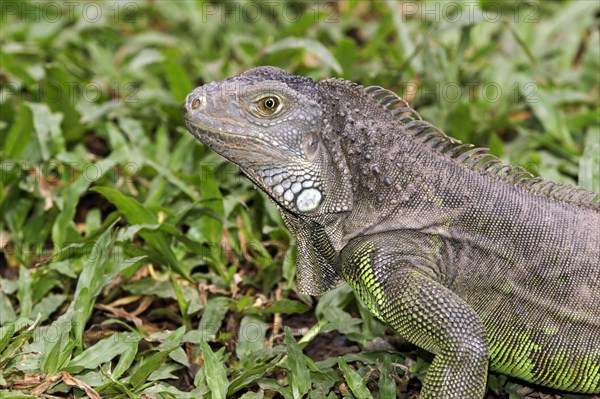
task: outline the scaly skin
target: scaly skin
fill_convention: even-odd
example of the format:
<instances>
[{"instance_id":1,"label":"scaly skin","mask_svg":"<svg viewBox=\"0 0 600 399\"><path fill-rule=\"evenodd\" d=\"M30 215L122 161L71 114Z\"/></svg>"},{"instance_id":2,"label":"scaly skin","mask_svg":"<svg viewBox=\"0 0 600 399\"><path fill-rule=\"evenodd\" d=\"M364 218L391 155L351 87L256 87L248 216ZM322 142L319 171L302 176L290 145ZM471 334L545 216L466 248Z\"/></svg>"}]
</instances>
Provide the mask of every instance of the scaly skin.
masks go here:
<instances>
[{"instance_id":1,"label":"scaly skin","mask_svg":"<svg viewBox=\"0 0 600 399\"><path fill-rule=\"evenodd\" d=\"M271 67L260 67L229 79L197 88L186 99L184 114L188 129L202 142L235 164L277 204L298 243L297 282L299 291L318 296L346 280L372 312L410 341L435 354L421 393L424 398L483 398L488 368L531 382L571 392L600 394L600 196L584 189L534 178L522 169L509 166L484 151L458 142L424 121L402 100L382 88L365 88L344 80L327 79L317 83Z\"/></svg>"}]
</instances>

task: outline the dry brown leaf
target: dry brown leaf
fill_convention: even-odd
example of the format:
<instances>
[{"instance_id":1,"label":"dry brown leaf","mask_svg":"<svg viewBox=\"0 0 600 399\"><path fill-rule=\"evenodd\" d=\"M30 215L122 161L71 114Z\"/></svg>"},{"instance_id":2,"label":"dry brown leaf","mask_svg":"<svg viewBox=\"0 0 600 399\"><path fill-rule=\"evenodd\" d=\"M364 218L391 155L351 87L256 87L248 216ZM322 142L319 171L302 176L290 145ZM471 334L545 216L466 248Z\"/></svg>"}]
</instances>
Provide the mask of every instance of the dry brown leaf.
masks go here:
<instances>
[{"instance_id":1,"label":"dry brown leaf","mask_svg":"<svg viewBox=\"0 0 600 399\"><path fill-rule=\"evenodd\" d=\"M138 316L150 307L154 301L154 297L145 296L147 297L143 297L142 301L134 311L130 312L132 316Z\"/></svg>"},{"instance_id":2,"label":"dry brown leaf","mask_svg":"<svg viewBox=\"0 0 600 399\"><path fill-rule=\"evenodd\" d=\"M104 296L108 296L109 293L116 287L118 287L122 285L123 281L123 277L119 274L117 277L110 282L104 287L102 292Z\"/></svg>"},{"instance_id":3,"label":"dry brown leaf","mask_svg":"<svg viewBox=\"0 0 600 399\"><path fill-rule=\"evenodd\" d=\"M43 393L53 385L59 380L61 379L61 375L59 374L55 374L53 375L45 378L44 382L43 382L34 389L31 393L35 396L41 395Z\"/></svg>"},{"instance_id":4,"label":"dry brown leaf","mask_svg":"<svg viewBox=\"0 0 600 399\"><path fill-rule=\"evenodd\" d=\"M94 308L102 310L109 312L110 316L115 318L122 319L133 322L137 326L144 324L140 318L133 315L121 308L117 308L109 305L99 304L94 304Z\"/></svg>"},{"instance_id":5,"label":"dry brown leaf","mask_svg":"<svg viewBox=\"0 0 600 399\"><path fill-rule=\"evenodd\" d=\"M90 399L102 399L102 397L90 386L84 382L72 376L66 372L61 372L62 379L64 383L70 386L76 386L81 389L87 394Z\"/></svg>"},{"instance_id":6,"label":"dry brown leaf","mask_svg":"<svg viewBox=\"0 0 600 399\"><path fill-rule=\"evenodd\" d=\"M119 307L121 306L130 304L137 301L141 298L141 295L129 295L131 296L126 296L118 299L110 303L109 306L115 307Z\"/></svg>"},{"instance_id":7,"label":"dry brown leaf","mask_svg":"<svg viewBox=\"0 0 600 399\"><path fill-rule=\"evenodd\" d=\"M216 285L212 284L200 283L197 287L199 294L199 301L201 306L205 306L207 302L208 297L208 293L224 295L229 297L232 293L228 291L221 288Z\"/></svg>"},{"instance_id":8,"label":"dry brown leaf","mask_svg":"<svg viewBox=\"0 0 600 399\"><path fill-rule=\"evenodd\" d=\"M22 378L13 379L10 384L12 388L18 390L25 389L29 389L39 385L46 380L46 373L36 373L34 374L29 374L22 376Z\"/></svg>"}]
</instances>

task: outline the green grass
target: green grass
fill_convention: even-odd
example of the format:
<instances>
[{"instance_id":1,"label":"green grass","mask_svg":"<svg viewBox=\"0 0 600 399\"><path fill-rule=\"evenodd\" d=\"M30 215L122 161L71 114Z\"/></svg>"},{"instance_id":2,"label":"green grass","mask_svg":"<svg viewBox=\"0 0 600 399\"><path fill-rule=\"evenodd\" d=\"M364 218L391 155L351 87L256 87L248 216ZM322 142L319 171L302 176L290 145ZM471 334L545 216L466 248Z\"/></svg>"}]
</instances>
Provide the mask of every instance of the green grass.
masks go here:
<instances>
[{"instance_id":1,"label":"green grass","mask_svg":"<svg viewBox=\"0 0 600 399\"><path fill-rule=\"evenodd\" d=\"M407 3L403 17L399 2L277 3L262 7L250 2L228 2L229 12L214 3L158 1L77 3L61 8L57 3L5 1L1 3L0 110L1 177L0 182L0 396L7 398L57 397L64 398L295 398L374 398L415 397L431 356L398 343L395 335L366 311L346 286L317 299L298 294L295 287L294 243L273 205L232 167L195 141L182 126L181 101L194 86L236 74L257 65L273 65L317 79L334 76L387 87L406 97L426 119L463 141L489 147L494 154L546 177L600 191L599 48L597 1L543 2L517 6L510 1L465 2L462 10L442 4ZM491 374L489 397L522 398L552 391Z\"/></svg>"}]
</instances>

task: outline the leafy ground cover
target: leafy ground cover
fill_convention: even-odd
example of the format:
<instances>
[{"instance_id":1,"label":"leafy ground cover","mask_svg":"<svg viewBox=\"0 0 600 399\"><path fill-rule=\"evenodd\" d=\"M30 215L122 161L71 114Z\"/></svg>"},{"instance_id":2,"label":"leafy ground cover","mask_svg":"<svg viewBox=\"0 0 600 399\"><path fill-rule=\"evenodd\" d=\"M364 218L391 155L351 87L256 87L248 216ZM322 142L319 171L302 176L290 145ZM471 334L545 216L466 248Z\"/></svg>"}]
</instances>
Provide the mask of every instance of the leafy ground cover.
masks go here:
<instances>
[{"instance_id":1,"label":"leafy ground cover","mask_svg":"<svg viewBox=\"0 0 600 399\"><path fill-rule=\"evenodd\" d=\"M0 395L4 398L328 398L415 398L431 357L403 342L367 312L346 286L317 299L298 294L295 288L294 242L272 204L231 166L192 139L182 126L181 101L194 86L235 74L257 65L273 65L317 79L334 76L387 87L404 96L427 119L459 139L489 148L493 153L538 175L600 191L599 63L598 2L590 1L523 3L483 0L445 3L388 2L247 2L137 1L72 3L3 1L1 6L0 99L1 164L0 187ZM491 373L488 398L575 398Z\"/></svg>"}]
</instances>

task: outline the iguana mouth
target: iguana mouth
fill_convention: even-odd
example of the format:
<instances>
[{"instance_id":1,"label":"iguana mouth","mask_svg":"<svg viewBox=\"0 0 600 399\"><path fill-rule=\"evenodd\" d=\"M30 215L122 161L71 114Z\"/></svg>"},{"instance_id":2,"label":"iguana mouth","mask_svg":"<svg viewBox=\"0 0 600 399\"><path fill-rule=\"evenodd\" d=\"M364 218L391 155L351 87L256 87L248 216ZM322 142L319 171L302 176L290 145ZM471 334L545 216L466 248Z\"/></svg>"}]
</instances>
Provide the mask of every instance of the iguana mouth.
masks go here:
<instances>
[{"instance_id":1,"label":"iguana mouth","mask_svg":"<svg viewBox=\"0 0 600 399\"><path fill-rule=\"evenodd\" d=\"M281 148L253 133L245 133L243 127L239 125L230 123L226 119L216 118L206 118L206 123L201 123L194 119L184 115L185 124L187 128L198 140L212 149L232 162L242 167L239 156L254 164L257 160L254 154L261 154L265 157L259 158L259 163L266 160L274 161L279 160L287 163L293 160L290 154L282 152ZM237 153L237 156L230 156L231 152Z\"/></svg>"},{"instance_id":2,"label":"iguana mouth","mask_svg":"<svg viewBox=\"0 0 600 399\"><path fill-rule=\"evenodd\" d=\"M217 118L208 120L209 123L200 123L188 117L184 117L187 128L196 139L231 162L239 166L250 179L256 184L260 186L266 187L266 185L253 177L251 172L244 170L247 168L254 170L259 170L264 166L265 162L268 164L278 161L287 164L293 161L289 154L283 153L271 143L254 134L248 134L236 132L231 130L243 130L239 125L232 124L223 119Z\"/></svg>"},{"instance_id":3,"label":"iguana mouth","mask_svg":"<svg viewBox=\"0 0 600 399\"><path fill-rule=\"evenodd\" d=\"M197 122L190 118L184 117L186 125L189 131L193 133L196 138L201 141L204 136L199 133L203 132L216 135L223 135L231 137L239 137L239 138L255 140L258 142L269 145L269 143L256 136L247 134L238 133L234 132L213 127L207 124L202 124ZM224 121L220 120L214 124L221 126L228 126L229 124Z\"/></svg>"}]
</instances>

